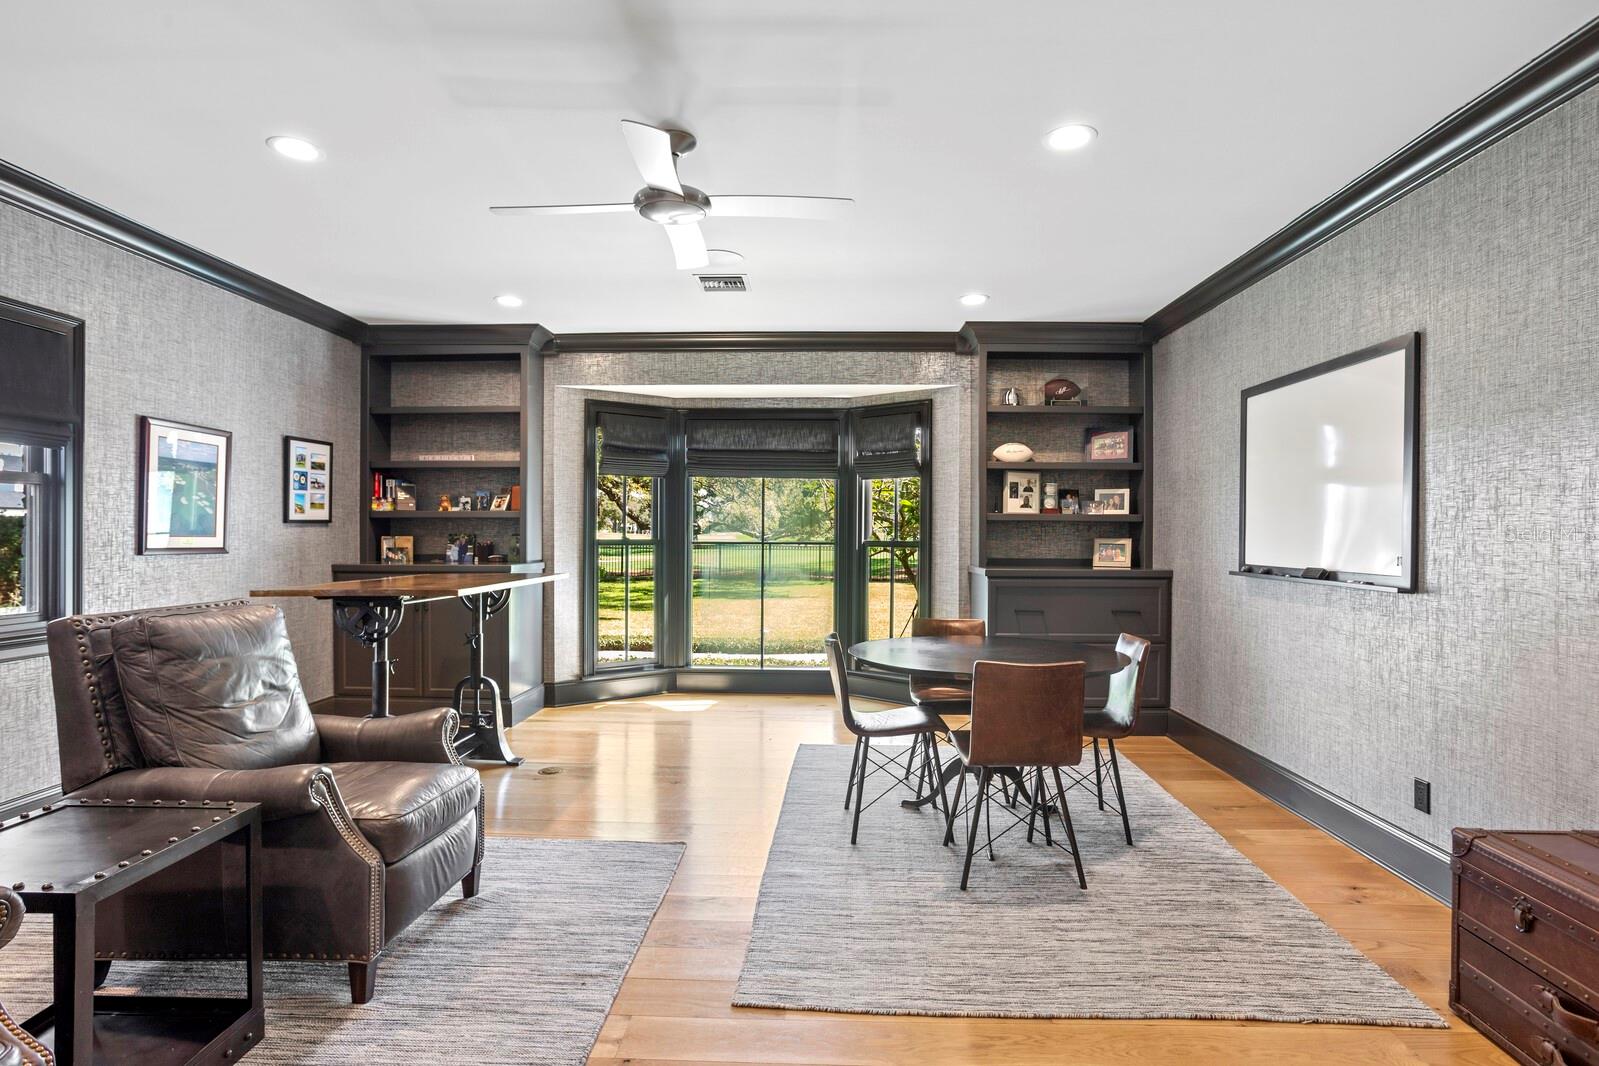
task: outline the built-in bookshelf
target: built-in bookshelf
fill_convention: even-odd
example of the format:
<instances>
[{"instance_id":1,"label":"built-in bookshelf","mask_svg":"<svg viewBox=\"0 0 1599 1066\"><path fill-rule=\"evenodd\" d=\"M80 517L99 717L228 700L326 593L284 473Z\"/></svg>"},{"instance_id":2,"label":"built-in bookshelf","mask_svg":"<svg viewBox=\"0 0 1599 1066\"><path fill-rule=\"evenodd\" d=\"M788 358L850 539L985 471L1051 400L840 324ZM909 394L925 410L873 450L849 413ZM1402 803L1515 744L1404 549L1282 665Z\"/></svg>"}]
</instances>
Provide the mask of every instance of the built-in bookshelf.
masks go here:
<instances>
[{"instance_id":1,"label":"built-in bookshelf","mask_svg":"<svg viewBox=\"0 0 1599 1066\"><path fill-rule=\"evenodd\" d=\"M1094 538L1129 538L1133 545L1131 572L1147 568L1151 557L1150 524L1144 521L1152 497L1149 351L1136 326L1113 324L1066 324L1027 326L974 324L967 335L978 357L978 377L983 393L975 407L976 476L981 492L976 539L978 565L1049 564L1065 569L1092 569ZM1010 472L1035 472L1041 483L1054 482L1063 509L1069 509L1068 490L1076 490L1078 513L1006 514L1003 510L1003 489ZM1091 461L1085 449L1091 431L1131 431L1132 455L1119 461ZM1127 514L1086 513L1096 490L1127 490L1129 505ZM1080 387L1079 404L1045 404L1044 384L1063 377ZM1034 457L1024 462L1001 462L992 457L997 446L1015 442L1031 447ZM1016 404L1005 403L1008 391L1015 390Z\"/></svg>"},{"instance_id":2,"label":"built-in bookshelf","mask_svg":"<svg viewBox=\"0 0 1599 1066\"><path fill-rule=\"evenodd\" d=\"M374 327L364 350L365 419L363 449L366 476L362 500L362 562L380 562L384 536L411 536L415 564L443 562L451 540L467 537L484 548L476 554L479 564L528 562L539 560L539 492L542 374L539 350L547 336L539 327ZM416 509L375 509L371 502L375 490L387 497L394 482L410 488ZM517 507L477 509L478 501L515 494ZM460 508L461 496L471 497L473 509Z\"/></svg>"}]
</instances>

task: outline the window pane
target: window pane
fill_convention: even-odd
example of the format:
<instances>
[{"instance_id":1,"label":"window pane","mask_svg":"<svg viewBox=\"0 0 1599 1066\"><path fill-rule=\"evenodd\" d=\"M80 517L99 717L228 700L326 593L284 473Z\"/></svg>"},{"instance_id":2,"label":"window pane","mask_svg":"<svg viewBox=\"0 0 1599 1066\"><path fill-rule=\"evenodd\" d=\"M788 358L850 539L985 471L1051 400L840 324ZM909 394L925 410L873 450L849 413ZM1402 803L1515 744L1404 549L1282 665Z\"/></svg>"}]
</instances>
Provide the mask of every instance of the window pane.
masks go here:
<instances>
[{"instance_id":1,"label":"window pane","mask_svg":"<svg viewBox=\"0 0 1599 1066\"><path fill-rule=\"evenodd\" d=\"M830 479L766 478L765 495L765 560L764 665L768 667L810 667L826 665L822 641L834 627L834 533L836 513L836 482Z\"/></svg>"},{"instance_id":2,"label":"window pane","mask_svg":"<svg viewBox=\"0 0 1599 1066\"><path fill-rule=\"evenodd\" d=\"M912 547L883 547L868 548L867 624L869 640L910 635L910 620L916 615L918 603L919 551Z\"/></svg>"},{"instance_id":3,"label":"window pane","mask_svg":"<svg viewBox=\"0 0 1599 1066\"><path fill-rule=\"evenodd\" d=\"M867 539L875 541L893 541L895 532L894 515L895 507L894 494L895 482L891 479L874 479L866 482L870 521Z\"/></svg>"},{"instance_id":4,"label":"window pane","mask_svg":"<svg viewBox=\"0 0 1599 1066\"><path fill-rule=\"evenodd\" d=\"M625 602L625 544L597 544L596 587L597 607L596 660L599 665L614 664L625 659L627 640Z\"/></svg>"},{"instance_id":5,"label":"window pane","mask_svg":"<svg viewBox=\"0 0 1599 1066\"><path fill-rule=\"evenodd\" d=\"M596 483L596 538L602 540L614 540L623 538L625 527L623 518L624 488L625 479L621 475L599 474Z\"/></svg>"},{"instance_id":6,"label":"window pane","mask_svg":"<svg viewBox=\"0 0 1599 1066\"><path fill-rule=\"evenodd\" d=\"M627 544L624 549L627 568L627 645L624 660L631 662L648 662L655 660L655 550L652 544Z\"/></svg>"},{"instance_id":7,"label":"window pane","mask_svg":"<svg viewBox=\"0 0 1599 1066\"><path fill-rule=\"evenodd\" d=\"M692 610L692 664L698 666L760 666L762 623L761 579L762 483L760 478L694 477L693 481Z\"/></svg>"},{"instance_id":8,"label":"window pane","mask_svg":"<svg viewBox=\"0 0 1599 1066\"><path fill-rule=\"evenodd\" d=\"M626 482L627 494L626 525L627 537L641 539L649 539L653 526L652 500L653 478L647 477L627 477Z\"/></svg>"},{"instance_id":9,"label":"window pane","mask_svg":"<svg viewBox=\"0 0 1599 1066\"><path fill-rule=\"evenodd\" d=\"M921 478L917 477L898 478L898 529L896 539L902 542L919 542L921 535Z\"/></svg>"},{"instance_id":10,"label":"window pane","mask_svg":"<svg viewBox=\"0 0 1599 1066\"><path fill-rule=\"evenodd\" d=\"M39 609L30 568L29 531L28 518L32 494L30 485L0 481L0 615L33 612Z\"/></svg>"}]
</instances>

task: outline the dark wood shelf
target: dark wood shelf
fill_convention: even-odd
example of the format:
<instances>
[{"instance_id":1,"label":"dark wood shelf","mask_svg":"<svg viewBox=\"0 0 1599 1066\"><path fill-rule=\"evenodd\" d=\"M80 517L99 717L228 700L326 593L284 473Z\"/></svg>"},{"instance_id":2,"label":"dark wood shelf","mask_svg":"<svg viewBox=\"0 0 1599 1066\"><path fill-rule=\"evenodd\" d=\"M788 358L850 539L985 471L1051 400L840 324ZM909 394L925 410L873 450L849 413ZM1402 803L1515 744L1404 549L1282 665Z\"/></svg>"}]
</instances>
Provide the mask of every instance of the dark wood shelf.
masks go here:
<instances>
[{"instance_id":1,"label":"dark wood shelf","mask_svg":"<svg viewBox=\"0 0 1599 1066\"><path fill-rule=\"evenodd\" d=\"M521 407L514 405L491 405L477 406L455 405L438 405L434 406L375 406L369 409L372 415L509 415L521 413Z\"/></svg>"},{"instance_id":2,"label":"dark wood shelf","mask_svg":"<svg viewBox=\"0 0 1599 1066\"><path fill-rule=\"evenodd\" d=\"M1136 462L1107 461L1093 462L1084 461L1068 462L1047 462L1029 461L1016 463L1008 462L989 461L986 468L990 470L1070 470L1074 471L1095 470L1126 471L1141 471L1144 464Z\"/></svg>"},{"instance_id":3,"label":"dark wood shelf","mask_svg":"<svg viewBox=\"0 0 1599 1066\"><path fill-rule=\"evenodd\" d=\"M483 517L497 519L516 519L521 517L522 511L506 510L453 510L449 511L429 510L408 511L400 510L389 511L369 509L369 514L375 519L438 520Z\"/></svg>"},{"instance_id":4,"label":"dark wood shelf","mask_svg":"<svg viewBox=\"0 0 1599 1066\"><path fill-rule=\"evenodd\" d=\"M988 414L1050 414L1073 415L1110 415L1141 416L1146 410L1141 406L1089 405L996 405L988 407Z\"/></svg>"},{"instance_id":5,"label":"dark wood shelf","mask_svg":"<svg viewBox=\"0 0 1599 1066\"><path fill-rule=\"evenodd\" d=\"M1007 559L992 560L986 564L970 566L968 572L994 577L1017 578L1093 578L1109 576L1126 576L1142 578L1169 578L1173 572L1168 569L1134 568L1128 569L1094 568L1088 559Z\"/></svg>"},{"instance_id":6,"label":"dark wood shelf","mask_svg":"<svg viewBox=\"0 0 1599 1066\"><path fill-rule=\"evenodd\" d=\"M990 521L1060 522L1073 523L1143 523L1144 517L1138 514L1121 515L1101 514L1011 514L990 513L985 516Z\"/></svg>"},{"instance_id":7,"label":"dark wood shelf","mask_svg":"<svg viewBox=\"0 0 1599 1066\"><path fill-rule=\"evenodd\" d=\"M374 460L369 463L369 470L402 469L521 469L521 460L428 460L400 459Z\"/></svg>"}]
</instances>

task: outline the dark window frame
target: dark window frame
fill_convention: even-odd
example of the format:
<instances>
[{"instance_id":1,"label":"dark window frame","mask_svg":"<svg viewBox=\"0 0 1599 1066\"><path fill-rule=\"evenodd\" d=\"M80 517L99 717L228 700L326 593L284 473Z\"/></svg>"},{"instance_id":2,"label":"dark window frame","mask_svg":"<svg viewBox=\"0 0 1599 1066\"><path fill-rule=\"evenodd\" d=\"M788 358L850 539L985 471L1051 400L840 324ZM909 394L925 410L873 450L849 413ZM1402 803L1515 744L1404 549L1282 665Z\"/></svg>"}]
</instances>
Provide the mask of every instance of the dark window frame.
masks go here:
<instances>
[{"instance_id":1,"label":"dark window frame","mask_svg":"<svg viewBox=\"0 0 1599 1066\"><path fill-rule=\"evenodd\" d=\"M38 610L0 619L0 663L46 654L46 627L49 620L77 612L82 596L82 502L84 394L84 324L82 320L0 297L0 320L53 333L60 338L62 361L60 386L71 390L71 417L68 421L32 418L17 412L0 412L0 438L30 446L29 473L13 480L35 485L35 498L41 502L37 522L30 507L31 535L37 538Z\"/></svg>"},{"instance_id":2,"label":"dark window frame","mask_svg":"<svg viewBox=\"0 0 1599 1066\"><path fill-rule=\"evenodd\" d=\"M720 419L835 419L839 427L834 535L834 625L847 645L865 637L868 592L866 584L867 551L861 535L865 480L885 474L857 474L854 450L856 429L860 416L908 411L918 414L922 443L915 476L921 477L920 565L917 614L925 614L933 579L932 404L927 400L844 408L676 408L598 400L585 400L583 614L585 624L581 652L584 676L613 678L631 673L684 670L753 675L799 672L809 668L694 666L692 662L692 477L687 458L687 421L695 415ZM654 661L598 665L597 539L594 517L599 462L595 436L600 412L664 414L669 420L670 460L667 475L656 479L654 498L656 531L656 628ZM803 476L778 464L767 466L754 460L738 472L702 470L703 475L777 478Z\"/></svg>"}]
</instances>

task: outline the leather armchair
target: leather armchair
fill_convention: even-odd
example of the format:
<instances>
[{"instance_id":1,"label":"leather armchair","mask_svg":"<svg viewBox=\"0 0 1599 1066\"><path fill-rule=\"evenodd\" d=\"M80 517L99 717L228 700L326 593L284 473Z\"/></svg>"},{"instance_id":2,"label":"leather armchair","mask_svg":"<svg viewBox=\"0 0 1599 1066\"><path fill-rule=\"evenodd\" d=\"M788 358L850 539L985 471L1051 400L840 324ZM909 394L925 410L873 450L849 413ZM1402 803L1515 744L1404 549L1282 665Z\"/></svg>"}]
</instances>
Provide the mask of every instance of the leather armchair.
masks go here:
<instances>
[{"instance_id":1,"label":"leather armchair","mask_svg":"<svg viewBox=\"0 0 1599 1066\"><path fill-rule=\"evenodd\" d=\"M46 1047L30 1035L0 1004L0 1066L54 1066L54 1057ZM25 910L22 900L11 888L0 886L0 948L10 942L20 927Z\"/></svg>"},{"instance_id":2,"label":"leather armchair","mask_svg":"<svg viewBox=\"0 0 1599 1066\"><path fill-rule=\"evenodd\" d=\"M482 781L456 757L453 741L460 719L450 707L379 720L309 713L278 609L231 601L151 610L63 618L48 626L63 792L106 803L153 800L202 806L251 801L263 805L262 891L266 957L347 964L353 1002L365 1003L374 995L377 964L386 945L458 882L467 898L476 894L484 848ZM220 853L205 863L184 862L107 901L98 922L97 959L229 957L244 953L205 923L183 921L187 897L196 890L243 885L239 857Z\"/></svg>"}]
</instances>

